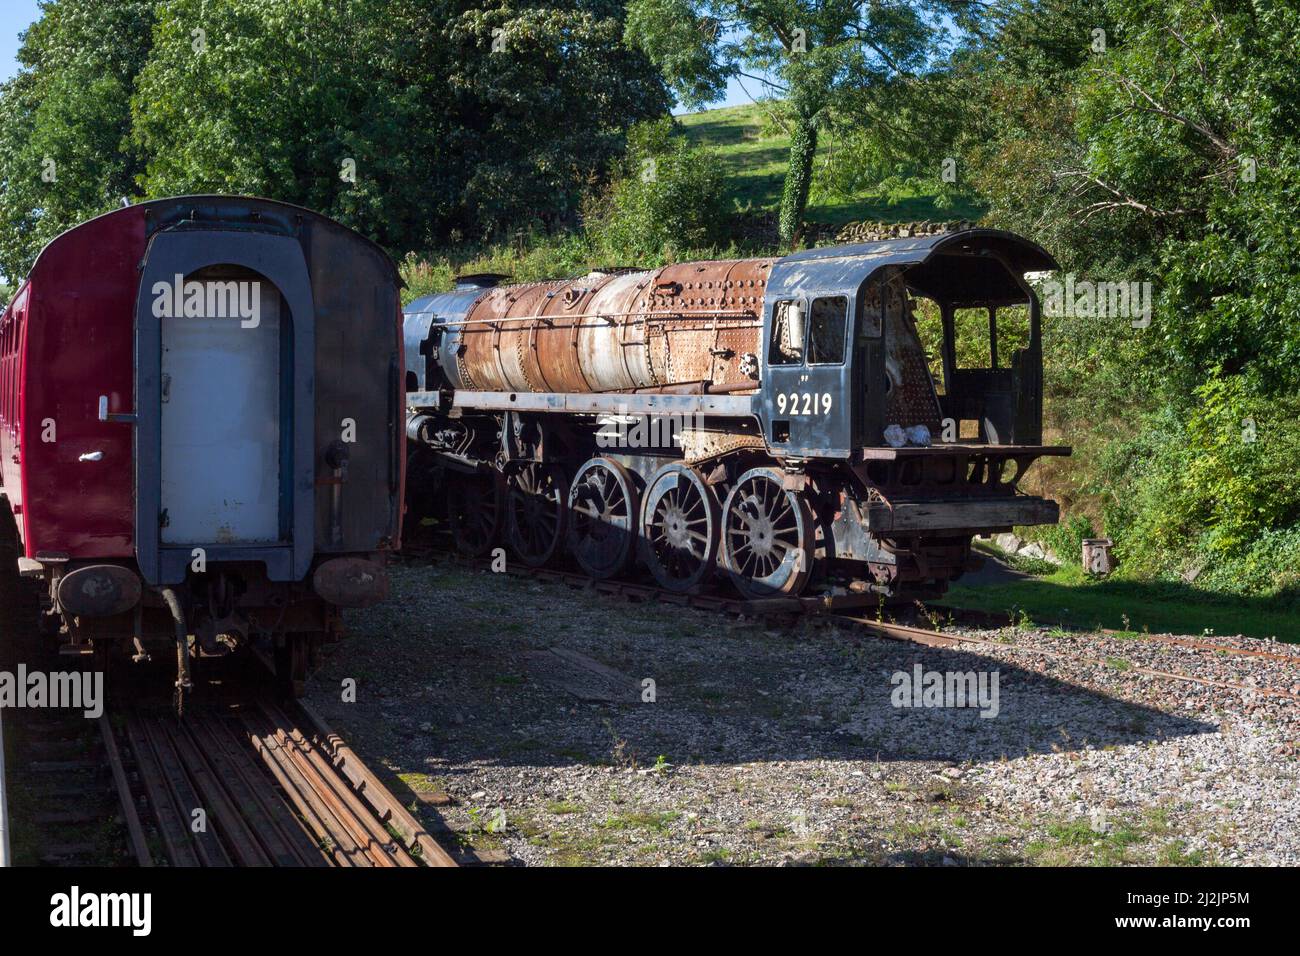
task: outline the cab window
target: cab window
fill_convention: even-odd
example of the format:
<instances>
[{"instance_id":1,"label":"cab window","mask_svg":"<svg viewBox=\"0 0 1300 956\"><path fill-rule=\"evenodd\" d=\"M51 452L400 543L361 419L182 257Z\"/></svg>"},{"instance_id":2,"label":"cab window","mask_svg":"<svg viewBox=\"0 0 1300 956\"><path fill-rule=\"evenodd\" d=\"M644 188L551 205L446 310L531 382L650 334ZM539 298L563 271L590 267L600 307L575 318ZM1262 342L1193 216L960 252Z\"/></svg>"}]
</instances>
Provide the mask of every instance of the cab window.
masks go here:
<instances>
[{"instance_id":1,"label":"cab window","mask_svg":"<svg viewBox=\"0 0 1300 956\"><path fill-rule=\"evenodd\" d=\"M808 341L808 364L839 364L843 362L848 316L848 299L842 296L816 298L812 301Z\"/></svg>"},{"instance_id":2,"label":"cab window","mask_svg":"<svg viewBox=\"0 0 1300 956\"><path fill-rule=\"evenodd\" d=\"M801 300L781 300L774 304L772 325L768 356L768 365L795 365L802 363L805 325L804 304Z\"/></svg>"}]
</instances>

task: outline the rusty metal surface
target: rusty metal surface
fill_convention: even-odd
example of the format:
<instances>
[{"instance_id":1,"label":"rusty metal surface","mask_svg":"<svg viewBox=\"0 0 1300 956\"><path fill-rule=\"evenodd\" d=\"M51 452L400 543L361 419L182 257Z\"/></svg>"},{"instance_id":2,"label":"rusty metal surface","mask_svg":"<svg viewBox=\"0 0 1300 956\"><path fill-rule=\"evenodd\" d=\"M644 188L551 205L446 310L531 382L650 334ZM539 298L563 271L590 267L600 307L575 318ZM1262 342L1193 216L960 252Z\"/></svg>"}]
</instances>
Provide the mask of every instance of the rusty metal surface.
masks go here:
<instances>
[{"instance_id":1,"label":"rusty metal surface","mask_svg":"<svg viewBox=\"0 0 1300 956\"><path fill-rule=\"evenodd\" d=\"M481 297L465 318L456 361L462 386L482 391L576 393L607 392L701 383L714 387L738 387L753 379L744 360L760 353L762 302L772 259L754 259L674 264L651 272L595 273L573 280L498 287Z\"/></svg>"},{"instance_id":2,"label":"rusty metal surface","mask_svg":"<svg viewBox=\"0 0 1300 956\"><path fill-rule=\"evenodd\" d=\"M693 464L743 449L763 450L765 446L762 436L756 433L750 434L742 432L705 429L686 429L681 432L681 443L684 461Z\"/></svg>"},{"instance_id":3,"label":"rusty metal surface","mask_svg":"<svg viewBox=\"0 0 1300 956\"><path fill-rule=\"evenodd\" d=\"M101 733L123 820L126 826L132 850L138 865L142 867L153 867L153 861L135 803L133 799L121 755L110 719L106 714L101 714L97 721ZM3 740L0 736L0 801L4 800L3 785Z\"/></svg>"},{"instance_id":4,"label":"rusty metal surface","mask_svg":"<svg viewBox=\"0 0 1300 956\"><path fill-rule=\"evenodd\" d=\"M169 716L133 712L128 716L127 731L132 752L169 861L178 867L199 865L413 867L418 865L449 866L457 865L394 796L318 718L288 713L267 700L197 709L182 723ZM189 826L194 807L207 811L208 827L195 835Z\"/></svg>"},{"instance_id":5,"label":"rusty metal surface","mask_svg":"<svg viewBox=\"0 0 1300 956\"><path fill-rule=\"evenodd\" d=\"M368 607L387 599L389 591L389 579L387 570L376 562L361 558L335 558L321 564L313 574L313 588L323 599L339 607L357 608Z\"/></svg>"},{"instance_id":6,"label":"rusty metal surface","mask_svg":"<svg viewBox=\"0 0 1300 956\"><path fill-rule=\"evenodd\" d=\"M453 858L437 843L424 827L379 780L313 708L303 700L296 703L307 719L314 742L323 749L334 769L349 781L354 789L385 823L396 831L408 848L419 851L422 862L428 866L451 867L457 865Z\"/></svg>"}]
</instances>

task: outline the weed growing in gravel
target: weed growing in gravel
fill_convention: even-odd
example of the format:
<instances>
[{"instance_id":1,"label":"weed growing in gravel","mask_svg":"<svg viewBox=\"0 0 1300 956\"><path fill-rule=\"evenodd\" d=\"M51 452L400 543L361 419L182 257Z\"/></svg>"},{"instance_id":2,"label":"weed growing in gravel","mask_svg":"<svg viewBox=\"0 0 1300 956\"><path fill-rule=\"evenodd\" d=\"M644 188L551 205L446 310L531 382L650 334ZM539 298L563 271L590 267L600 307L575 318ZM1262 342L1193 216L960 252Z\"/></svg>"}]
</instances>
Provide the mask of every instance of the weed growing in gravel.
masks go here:
<instances>
[{"instance_id":1,"label":"weed growing in gravel","mask_svg":"<svg viewBox=\"0 0 1300 956\"><path fill-rule=\"evenodd\" d=\"M919 615L930 623L932 629L937 632L942 631L942 617L939 613L926 607L920 600L914 602Z\"/></svg>"},{"instance_id":2,"label":"weed growing in gravel","mask_svg":"<svg viewBox=\"0 0 1300 956\"><path fill-rule=\"evenodd\" d=\"M661 812L634 812L608 817L601 825L604 829L615 830L652 830L662 832L668 830L672 822L678 819L682 814L678 811L663 811Z\"/></svg>"},{"instance_id":3,"label":"weed growing in gravel","mask_svg":"<svg viewBox=\"0 0 1300 956\"><path fill-rule=\"evenodd\" d=\"M611 738L610 758L613 765L621 768L636 767L635 755L629 753L627 740L620 737L614 729L612 723L609 719L603 719L603 723Z\"/></svg>"},{"instance_id":4,"label":"weed growing in gravel","mask_svg":"<svg viewBox=\"0 0 1300 956\"><path fill-rule=\"evenodd\" d=\"M1037 865L1058 866L1085 863L1101 866L1114 866L1132 862L1129 855L1130 849L1147 841L1148 835L1137 821L1118 821L1106 831L1095 830L1087 819L1073 819L1048 824L1045 831L1046 838L1032 841L1025 846L1025 857Z\"/></svg>"},{"instance_id":5,"label":"weed growing in gravel","mask_svg":"<svg viewBox=\"0 0 1300 956\"><path fill-rule=\"evenodd\" d=\"M1208 862L1205 851L1199 849L1188 853L1185 841L1177 840L1162 846L1157 855L1156 862L1163 866L1203 866Z\"/></svg>"}]
</instances>

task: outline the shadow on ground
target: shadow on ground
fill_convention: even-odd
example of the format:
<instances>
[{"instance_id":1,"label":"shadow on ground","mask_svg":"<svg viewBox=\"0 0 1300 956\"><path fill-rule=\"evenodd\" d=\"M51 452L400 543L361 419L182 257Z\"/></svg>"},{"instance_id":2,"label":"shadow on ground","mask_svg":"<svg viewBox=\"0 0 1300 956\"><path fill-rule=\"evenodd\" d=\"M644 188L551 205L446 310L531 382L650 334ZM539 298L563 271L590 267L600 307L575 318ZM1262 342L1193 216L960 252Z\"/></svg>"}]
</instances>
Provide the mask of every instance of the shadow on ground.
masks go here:
<instances>
[{"instance_id":1,"label":"shadow on ground","mask_svg":"<svg viewBox=\"0 0 1300 956\"><path fill-rule=\"evenodd\" d=\"M776 629L685 608L621 604L594 594L477 572L407 566L396 573L395 610L378 608L355 616L349 641L335 650L315 682L312 697L366 749L401 773L457 773L457 767L484 762L508 766L636 766L814 760L979 762L1088 747L1107 748L1214 732L1216 724L1156 710L973 653L915 647L832 629ZM912 677L918 664L923 672L971 673L997 688L996 716L981 717L978 707L897 707L892 698L901 673ZM357 703L342 703L332 690L348 678L358 681ZM643 701L647 680L654 681L655 702Z\"/></svg>"}]
</instances>

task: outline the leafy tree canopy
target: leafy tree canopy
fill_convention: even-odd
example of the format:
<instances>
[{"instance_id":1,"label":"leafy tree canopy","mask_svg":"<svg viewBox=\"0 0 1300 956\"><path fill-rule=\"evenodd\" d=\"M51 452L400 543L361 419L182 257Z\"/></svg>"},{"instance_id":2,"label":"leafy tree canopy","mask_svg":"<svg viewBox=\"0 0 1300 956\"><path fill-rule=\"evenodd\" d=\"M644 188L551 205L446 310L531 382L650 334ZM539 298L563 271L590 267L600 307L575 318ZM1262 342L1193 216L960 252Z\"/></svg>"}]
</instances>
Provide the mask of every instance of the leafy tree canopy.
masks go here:
<instances>
[{"instance_id":1,"label":"leafy tree canopy","mask_svg":"<svg viewBox=\"0 0 1300 956\"><path fill-rule=\"evenodd\" d=\"M625 11L620 0L500 0L475 4L456 0L174 0L47 0L42 17L23 39L20 74L0 89L0 273L21 276L43 244L62 230L121 201L203 191L257 194L312 207L362 231L398 254L444 241L453 233L478 237L529 219L550 225L574 222L582 190L607 175L631 123L665 114L669 103L664 84L646 58L621 46ZM42 176L52 158L57 179Z\"/></svg>"}]
</instances>

